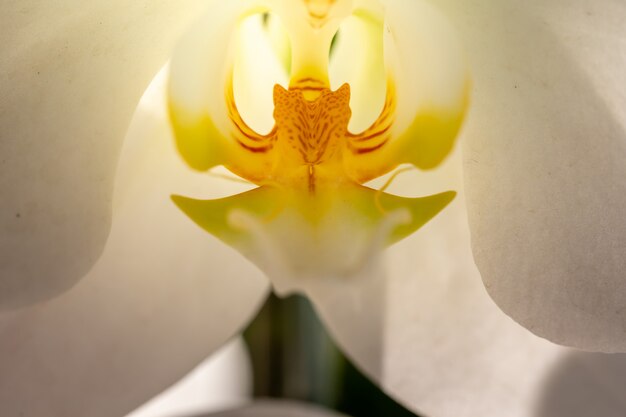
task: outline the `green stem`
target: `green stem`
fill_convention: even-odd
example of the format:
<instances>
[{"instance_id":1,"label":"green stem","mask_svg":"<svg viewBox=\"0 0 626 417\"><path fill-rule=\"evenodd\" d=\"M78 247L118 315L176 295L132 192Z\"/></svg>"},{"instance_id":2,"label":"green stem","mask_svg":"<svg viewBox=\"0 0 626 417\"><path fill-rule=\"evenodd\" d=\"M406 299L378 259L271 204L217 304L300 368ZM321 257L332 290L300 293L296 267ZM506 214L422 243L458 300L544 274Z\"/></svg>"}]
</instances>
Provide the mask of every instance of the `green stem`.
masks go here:
<instances>
[{"instance_id":1,"label":"green stem","mask_svg":"<svg viewBox=\"0 0 626 417\"><path fill-rule=\"evenodd\" d=\"M387 417L417 417L390 398L353 366L337 348L325 330L309 301L305 297L297 296L281 299L272 294L268 299L257 316L244 333L244 337L248 344L252 360L254 377L254 397L268 397L290 399L314 403L356 417L382 416Z\"/></svg>"}]
</instances>

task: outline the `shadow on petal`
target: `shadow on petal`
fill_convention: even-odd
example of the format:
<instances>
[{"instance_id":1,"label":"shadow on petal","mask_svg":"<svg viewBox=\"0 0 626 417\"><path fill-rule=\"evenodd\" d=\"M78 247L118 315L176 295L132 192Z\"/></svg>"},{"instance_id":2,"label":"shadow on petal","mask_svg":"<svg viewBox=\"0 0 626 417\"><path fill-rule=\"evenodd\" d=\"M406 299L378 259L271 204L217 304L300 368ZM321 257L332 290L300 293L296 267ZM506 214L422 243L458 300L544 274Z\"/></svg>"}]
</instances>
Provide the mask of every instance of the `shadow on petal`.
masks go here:
<instances>
[{"instance_id":1,"label":"shadow on petal","mask_svg":"<svg viewBox=\"0 0 626 417\"><path fill-rule=\"evenodd\" d=\"M587 417L591 416L614 417L623 417L626 409L626 354L607 354L576 352L572 352L555 365L553 372L547 379L543 388L544 393L540 399L535 417Z\"/></svg>"},{"instance_id":2,"label":"shadow on petal","mask_svg":"<svg viewBox=\"0 0 626 417\"><path fill-rule=\"evenodd\" d=\"M328 279L322 279L316 282L309 280L306 290L306 295L311 299L318 314L339 347L351 358L357 358L358 365L363 366L362 370L369 376L375 378L382 374L383 370L386 312L386 292L385 271L380 259L370 259L369 267L358 274L339 282Z\"/></svg>"}]
</instances>

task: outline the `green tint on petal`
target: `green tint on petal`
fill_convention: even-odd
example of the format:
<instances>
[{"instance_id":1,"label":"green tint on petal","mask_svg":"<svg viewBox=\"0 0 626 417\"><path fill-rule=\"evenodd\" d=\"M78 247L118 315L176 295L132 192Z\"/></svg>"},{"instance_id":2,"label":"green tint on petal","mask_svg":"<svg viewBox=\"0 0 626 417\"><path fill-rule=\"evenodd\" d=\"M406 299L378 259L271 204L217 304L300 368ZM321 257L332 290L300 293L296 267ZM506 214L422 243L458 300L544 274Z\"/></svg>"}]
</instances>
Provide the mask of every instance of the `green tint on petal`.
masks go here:
<instances>
[{"instance_id":1,"label":"green tint on petal","mask_svg":"<svg viewBox=\"0 0 626 417\"><path fill-rule=\"evenodd\" d=\"M369 219L373 225L377 226L381 224L386 216L399 210L409 214L407 221L399 224L391 230L385 244L390 245L407 237L416 231L440 212L454 199L456 192L450 191L424 197L410 198L397 196L365 187L356 187L349 195L350 199L354 204L355 214L359 214Z\"/></svg>"},{"instance_id":2,"label":"green tint on petal","mask_svg":"<svg viewBox=\"0 0 626 417\"><path fill-rule=\"evenodd\" d=\"M235 225L229 217L233 211L242 210L261 218L269 217L280 206L276 200L277 194L275 189L268 187L260 187L249 191L225 198L209 200L199 200L176 195L172 196L173 202L191 219L199 226L205 230L231 246L238 247L242 241L248 240L249 236L240 228Z\"/></svg>"},{"instance_id":3,"label":"green tint on petal","mask_svg":"<svg viewBox=\"0 0 626 417\"><path fill-rule=\"evenodd\" d=\"M195 118L173 103L170 103L170 115L171 125L176 138L177 150L189 166L198 171L205 171L222 163L224 159L224 151L219 140L207 140L207 138L221 138L222 134L215 126L210 117L206 116L199 118Z\"/></svg>"},{"instance_id":4,"label":"green tint on petal","mask_svg":"<svg viewBox=\"0 0 626 417\"><path fill-rule=\"evenodd\" d=\"M452 112L448 113L440 112L436 114L421 114L415 117L408 129L397 139L398 145L395 151L398 162L410 163L421 169L432 169L439 165L452 150L464 119L464 113Z\"/></svg>"},{"instance_id":5,"label":"green tint on petal","mask_svg":"<svg viewBox=\"0 0 626 417\"><path fill-rule=\"evenodd\" d=\"M198 225L221 240L238 250L267 273L275 285L285 279L289 280L300 277L319 278L330 277L337 278L353 276L368 265L371 258L377 256L385 247L410 235L431 219L450 203L456 194L451 191L420 198L410 198L400 197L354 184L346 184L332 190L320 190L313 194L306 192L297 192L266 186L233 196L214 200L200 200L178 196L171 197L177 206ZM288 291L303 290L302 282L294 282Z\"/></svg>"}]
</instances>

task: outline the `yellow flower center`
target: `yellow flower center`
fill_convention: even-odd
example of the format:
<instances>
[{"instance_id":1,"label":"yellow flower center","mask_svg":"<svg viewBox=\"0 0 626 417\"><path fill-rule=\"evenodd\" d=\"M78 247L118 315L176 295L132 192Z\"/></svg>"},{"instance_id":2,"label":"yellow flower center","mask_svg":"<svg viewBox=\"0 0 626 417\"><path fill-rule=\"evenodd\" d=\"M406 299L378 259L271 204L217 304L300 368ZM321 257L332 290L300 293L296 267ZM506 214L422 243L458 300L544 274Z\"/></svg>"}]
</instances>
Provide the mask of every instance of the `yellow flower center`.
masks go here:
<instances>
[{"instance_id":1,"label":"yellow flower center","mask_svg":"<svg viewBox=\"0 0 626 417\"><path fill-rule=\"evenodd\" d=\"M204 201L173 195L174 202L200 226L239 250L273 277L351 275L363 267L374 253L415 231L453 200L455 193L450 191L419 198L403 198L361 185L392 170L399 165L407 162L425 170L436 167L450 151L466 111L468 82L455 40L439 13L417 1L405 4L414 16L427 16L421 26L405 18L403 11L382 8L369 6L376 3L345 0L267 0L258 7L249 8L251 3L227 2L223 18L194 28L171 63L170 114L179 151L191 168L204 171L219 164L260 187L225 199ZM280 17L284 31L276 61L289 70L289 86L273 85L273 129L262 135L245 122L239 109L242 100L256 93L238 84L238 96L234 91L235 77L242 77L242 68L253 72L263 58L236 58L247 53L254 54L263 45L247 46L239 41L227 43L222 32L235 34L246 18L256 19L257 38L272 36L259 18L270 10ZM377 118L362 132L351 132L348 127L356 107L362 109L368 70L380 75L378 85L387 89L378 97L385 99ZM339 30L338 45L333 58L343 59L343 73L350 79L335 89L331 88L329 52ZM433 47L430 32L441 38L445 51ZM213 54L201 55L204 50L213 50ZM387 6L397 0L386 0Z\"/></svg>"}]
</instances>

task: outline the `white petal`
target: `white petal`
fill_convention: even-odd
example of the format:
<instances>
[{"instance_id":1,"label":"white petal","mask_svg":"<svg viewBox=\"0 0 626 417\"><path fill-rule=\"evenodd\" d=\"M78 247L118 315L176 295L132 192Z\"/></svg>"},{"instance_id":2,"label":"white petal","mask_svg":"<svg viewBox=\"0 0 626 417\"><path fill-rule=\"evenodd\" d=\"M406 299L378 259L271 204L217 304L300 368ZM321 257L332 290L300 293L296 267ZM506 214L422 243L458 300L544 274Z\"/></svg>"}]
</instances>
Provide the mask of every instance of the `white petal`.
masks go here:
<instances>
[{"instance_id":1,"label":"white petal","mask_svg":"<svg viewBox=\"0 0 626 417\"><path fill-rule=\"evenodd\" d=\"M0 403L5 415L84 417L109 417L127 413L174 382L241 329L254 313L267 292L267 283L258 271L232 250L221 244L187 219L170 200L170 194L177 190L215 196L233 192L238 184L214 180L205 174L191 174L177 154L166 122L162 75L156 84L156 89L148 92L130 129L122 154L115 193L112 231L103 255L84 280L63 296L26 309L0 315Z\"/></svg>"},{"instance_id":2,"label":"white petal","mask_svg":"<svg viewBox=\"0 0 626 417\"><path fill-rule=\"evenodd\" d=\"M248 406L223 412L221 412L198 417L346 417L345 415L332 412L311 404L295 402L296 401L262 400L258 400Z\"/></svg>"},{"instance_id":3,"label":"white petal","mask_svg":"<svg viewBox=\"0 0 626 417\"><path fill-rule=\"evenodd\" d=\"M252 396L252 368L248 349L242 337L236 337L206 359L191 372L175 384L125 417L157 417L195 415L202 413L211 412L244 405L249 402Z\"/></svg>"},{"instance_id":4,"label":"white petal","mask_svg":"<svg viewBox=\"0 0 626 417\"><path fill-rule=\"evenodd\" d=\"M381 0L385 8L385 20L387 28L384 33L385 64L396 83L397 105L397 116L392 128L396 135L403 133L410 126L417 114L458 113L464 111L467 92L467 67L456 29L440 11L438 3L421 0Z\"/></svg>"},{"instance_id":5,"label":"white petal","mask_svg":"<svg viewBox=\"0 0 626 417\"><path fill-rule=\"evenodd\" d=\"M466 42L473 65L475 87L464 142L468 206L475 259L489 293L507 314L537 334L558 343L584 349L613 352L626 350L626 148L626 3L616 0L591 2L576 0L546 2L538 0L519 4L513 1L438 2L453 19Z\"/></svg>"},{"instance_id":6,"label":"white petal","mask_svg":"<svg viewBox=\"0 0 626 417\"><path fill-rule=\"evenodd\" d=\"M0 37L4 46L0 60L0 192L3 200L0 218L0 308L9 308L24 305L56 295L70 287L87 272L101 253L110 225L110 207L115 166L123 138L138 100L154 75L165 62L175 40L192 17L205 6L203 1L81 1L71 0L53 1L30 0L5 2L0 20Z\"/></svg>"},{"instance_id":7,"label":"white petal","mask_svg":"<svg viewBox=\"0 0 626 417\"><path fill-rule=\"evenodd\" d=\"M369 279L355 280L353 287L343 291L343 286L333 285L310 287L309 293L328 327L343 350L388 393L414 411L436 417L553 417L620 416L626 414L626 405L622 400L626 383L626 357L586 355L551 343L536 336L506 317L487 295L471 257L469 234L461 191L459 198L411 237L389 249L385 276L375 271ZM462 191L460 180L460 157L458 153L444 165L442 172L406 174L398 178L391 191L418 194L447 186ZM578 365L578 359L590 364L589 372L578 370L569 372ZM578 398L589 400L577 409L565 408ZM551 406L552 413L537 413ZM602 367L595 367L597 362L604 363Z\"/></svg>"}]
</instances>

